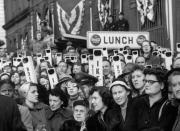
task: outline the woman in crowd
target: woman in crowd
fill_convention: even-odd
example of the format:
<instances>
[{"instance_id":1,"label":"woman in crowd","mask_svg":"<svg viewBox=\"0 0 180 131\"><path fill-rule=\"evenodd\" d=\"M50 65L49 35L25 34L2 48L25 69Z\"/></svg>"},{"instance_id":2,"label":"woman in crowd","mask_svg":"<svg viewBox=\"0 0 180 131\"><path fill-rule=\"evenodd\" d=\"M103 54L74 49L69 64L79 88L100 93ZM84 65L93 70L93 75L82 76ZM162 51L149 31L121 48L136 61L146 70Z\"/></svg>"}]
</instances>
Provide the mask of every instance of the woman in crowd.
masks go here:
<instances>
[{"instance_id":1,"label":"woman in crowd","mask_svg":"<svg viewBox=\"0 0 180 131\"><path fill-rule=\"evenodd\" d=\"M138 98L134 100L132 110L132 116L127 126L129 131L163 131L171 131L173 124L174 114L174 109L170 105L166 104L167 97L163 95L163 91L165 86L164 83L165 72L163 69L155 68L150 68L152 69L147 69L144 71L145 77L144 82L145 80L145 92L147 95Z\"/></svg>"},{"instance_id":2,"label":"woman in crowd","mask_svg":"<svg viewBox=\"0 0 180 131\"><path fill-rule=\"evenodd\" d=\"M20 96L22 96L24 99L24 105L29 108L30 112L32 116L32 118L33 130L37 131L41 130L45 130L49 131L49 127L47 117L50 112L51 114L51 112L48 106L40 102L39 103L38 96L39 95L38 93L37 84L34 84L32 83L27 82L25 83L19 88L19 92Z\"/></svg>"},{"instance_id":3,"label":"woman in crowd","mask_svg":"<svg viewBox=\"0 0 180 131\"><path fill-rule=\"evenodd\" d=\"M121 131L122 125L123 120L121 115L118 110L114 109L111 109L112 104L113 100L111 95L108 89L104 87L94 87L91 91L90 93L92 101L91 100L93 108L96 113L96 114L92 116L87 120L86 125L88 131Z\"/></svg>"},{"instance_id":4,"label":"woman in crowd","mask_svg":"<svg viewBox=\"0 0 180 131\"><path fill-rule=\"evenodd\" d=\"M50 107L53 112L53 113L49 115L49 119L50 127L51 131L59 131L61 127L65 120L71 119L72 117L72 111L65 108L68 106L68 99L65 93L61 90L57 88L53 89L52 89L49 94L49 103Z\"/></svg>"},{"instance_id":5,"label":"woman in crowd","mask_svg":"<svg viewBox=\"0 0 180 131\"><path fill-rule=\"evenodd\" d=\"M23 106L18 104L18 106L20 113L21 117L21 121L22 121L27 130L28 131L33 131L32 121L32 117L27 107ZM11 98L14 98L14 91L15 93L14 89L15 87L14 83L13 83L10 81L0 81L0 94Z\"/></svg>"},{"instance_id":6,"label":"woman in crowd","mask_svg":"<svg viewBox=\"0 0 180 131\"><path fill-rule=\"evenodd\" d=\"M109 89L116 104L115 104L114 108L118 110L116 111L120 111L119 112L118 114L122 114L121 115L123 119L122 126L123 130L125 130L127 122L131 119L131 117L130 113L132 108L132 104L133 100L131 96L131 89L126 83L124 79L118 79L116 80L111 84L110 89Z\"/></svg>"},{"instance_id":7,"label":"woman in crowd","mask_svg":"<svg viewBox=\"0 0 180 131\"><path fill-rule=\"evenodd\" d=\"M74 79L70 79L72 80L67 81L67 92L69 96L69 99L68 108L72 110L72 108L74 101L79 100L83 99L82 98L80 95L80 91L79 87Z\"/></svg>"},{"instance_id":8,"label":"woman in crowd","mask_svg":"<svg viewBox=\"0 0 180 131\"><path fill-rule=\"evenodd\" d=\"M139 96L145 94L145 93L144 89L145 91L144 85L145 87L145 80L144 82L145 77L144 72L143 73L144 69L144 68L143 66L135 65L131 74L131 80L130 78L131 82L130 80L132 90L133 92L132 96L134 97Z\"/></svg>"}]
</instances>

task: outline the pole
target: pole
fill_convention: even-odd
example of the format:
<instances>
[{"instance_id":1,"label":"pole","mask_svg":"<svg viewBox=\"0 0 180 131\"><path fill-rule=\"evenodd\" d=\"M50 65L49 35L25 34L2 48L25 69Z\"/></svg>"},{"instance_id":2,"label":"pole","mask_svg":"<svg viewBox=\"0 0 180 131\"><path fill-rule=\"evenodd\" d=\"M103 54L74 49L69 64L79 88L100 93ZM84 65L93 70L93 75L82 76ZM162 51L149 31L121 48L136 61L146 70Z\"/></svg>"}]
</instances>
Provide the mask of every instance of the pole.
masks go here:
<instances>
[{"instance_id":1,"label":"pole","mask_svg":"<svg viewBox=\"0 0 180 131\"><path fill-rule=\"evenodd\" d=\"M91 0L89 1L90 9L90 31L93 31L92 25L93 27L92 23L93 25L92 18L92 1Z\"/></svg>"},{"instance_id":2,"label":"pole","mask_svg":"<svg viewBox=\"0 0 180 131\"><path fill-rule=\"evenodd\" d=\"M174 51L174 28L173 24L174 26L173 15L174 15L173 12L173 0L168 0L169 4L169 25L170 23L169 27L170 39L170 46L172 51Z\"/></svg>"},{"instance_id":3,"label":"pole","mask_svg":"<svg viewBox=\"0 0 180 131\"><path fill-rule=\"evenodd\" d=\"M122 12L122 0L119 0L119 5L120 3L119 8L119 12Z\"/></svg>"}]
</instances>

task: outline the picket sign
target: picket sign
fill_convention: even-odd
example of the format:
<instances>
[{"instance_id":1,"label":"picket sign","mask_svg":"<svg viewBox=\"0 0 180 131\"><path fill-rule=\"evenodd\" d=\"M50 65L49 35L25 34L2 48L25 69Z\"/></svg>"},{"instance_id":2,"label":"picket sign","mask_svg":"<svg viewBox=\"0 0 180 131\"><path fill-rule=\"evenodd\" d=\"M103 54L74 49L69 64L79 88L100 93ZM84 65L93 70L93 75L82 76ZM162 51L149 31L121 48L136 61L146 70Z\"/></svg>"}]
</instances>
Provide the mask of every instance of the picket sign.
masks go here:
<instances>
[{"instance_id":1,"label":"picket sign","mask_svg":"<svg viewBox=\"0 0 180 131\"><path fill-rule=\"evenodd\" d=\"M98 86L103 86L103 59L102 50L94 49L93 52L93 56L94 68L94 72L95 72L94 76L98 78L98 82L95 84Z\"/></svg>"},{"instance_id":2,"label":"picket sign","mask_svg":"<svg viewBox=\"0 0 180 131\"><path fill-rule=\"evenodd\" d=\"M88 62L88 58L87 54L81 54L81 64L87 64Z\"/></svg>"},{"instance_id":3,"label":"picket sign","mask_svg":"<svg viewBox=\"0 0 180 131\"><path fill-rule=\"evenodd\" d=\"M116 78L120 75L122 74L122 70L121 63L119 56L114 56L113 59L112 64L114 68L115 78Z\"/></svg>"},{"instance_id":4,"label":"picket sign","mask_svg":"<svg viewBox=\"0 0 180 131\"><path fill-rule=\"evenodd\" d=\"M45 49L45 53L47 58L48 56L48 60L51 66L52 66L52 53L51 49ZM46 59L45 58L45 60L46 60Z\"/></svg>"},{"instance_id":5,"label":"picket sign","mask_svg":"<svg viewBox=\"0 0 180 131\"><path fill-rule=\"evenodd\" d=\"M36 71L35 70L32 57L30 56L25 56L27 57L23 57L22 61L25 73L26 79L28 82L37 83Z\"/></svg>"},{"instance_id":6,"label":"picket sign","mask_svg":"<svg viewBox=\"0 0 180 131\"><path fill-rule=\"evenodd\" d=\"M51 89L54 89L56 84L58 84L58 79L57 74L55 70L55 68L49 68L47 69L49 81L50 83Z\"/></svg>"},{"instance_id":7,"label":"picket sign","mask_svg":"<svg viewBox=\"0 0 180 131\"><path fill-rule=\"evenodd\" d=\"M93 59L93 55L89 55L88 57L89 69L89 74L93 76L95 75L95 69L93 68L95 68Z\"/></svg>"}]
</instances>

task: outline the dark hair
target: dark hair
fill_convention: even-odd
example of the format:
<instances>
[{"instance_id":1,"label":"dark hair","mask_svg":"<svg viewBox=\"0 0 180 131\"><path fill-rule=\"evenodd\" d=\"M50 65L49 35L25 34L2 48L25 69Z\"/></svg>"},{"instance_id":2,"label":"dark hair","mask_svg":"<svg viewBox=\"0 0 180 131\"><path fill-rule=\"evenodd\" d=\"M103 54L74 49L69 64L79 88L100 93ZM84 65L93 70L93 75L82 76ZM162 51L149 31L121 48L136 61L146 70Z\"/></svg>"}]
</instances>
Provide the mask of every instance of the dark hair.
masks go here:
<instances>
[{"instance_id":1,"label":"dark hair","mask_svg":"<svg viewBox=\"0 0 180 131\"><path fill-rule=\"evenodd\" d=\"M166 82L165 81L165 76L167 72L165 69L158 68L156 67L152 67L154 68L146 69L144 70L144 74L147 75L152 75L156 76L157 80L162 83Z\"/></svg>"},{"instance_id":2,"label":"dark hair","mask_svg":"<svg viewBox=\"0 0 180 131\"><path fill-rule=\"evenodd\" d=\"M68 105L68 99L66 94L60 89L54 88L56 89L52 89L49 93L49 95L50 95L54 96L59 97L60 100L63 101L63 105L62 103L61 108L67 107Z\"/></svg>"},{"instance_id":3,"label":"dark hair","mask_svg":"<svg viewBox=\"0 0 180 131\"><path fill-rule=\"evenodd\" d=\"M4 84L8 84L9 85L14 89L15 88L15 84L9 80L0 80L0 89L2 85L3 87Z\"/></svg>"},{"instance_id":4,"label":"dark hair","mask_svg":"<svg viewBox=\"0 0 180 131\"><path fill-rule=\"evenodd\" d=\"M141 71L144 75L144 66L139 65L135 65L133 68L133 70L130 76L130 85L134 92L140 93L139 92L134 86L132 80L132 73L136 71Z\"/></svg>"},{"instance_id":5,"label":"dark hair","mask_svg":"<svg viewBox=\"0 0 180 131\"><path fill-rule=\"evenodd\" d=\"M149 69L145 69L144 72L145 75L152 75L156 76L157 79L159 83L160 83L164 84L164 88L161 90L162 94L162 96L167 98L168 96L168 86L165 84L167 83L165 78L167 73L167 70L162 68L154 67L153 67Z\"/></svg>"},{"instance_id":6,"label":"dark hair","mask_svg":"<svg viewBox=\"0 0 180 131\"><path fill-rule=\"evenodd\" d=\"M111 106L113 101L110 91L105 87L101 86L97 87L96 86L92 88L89 94L91 95L95 92L98 92L102 99L102 101L104 104L105 105L108 107L110 107Z\"/></svg>"},{"instance_id":7,"label":"dark hair","mask_svg":"<svg viewBox=\"0 0 180 131\"><path fill-rule=\"evenodd\" d=\"M8 81L9 79L10 81L10 75L7 73L3 73L0 75L0 79L1 81L3 76L8 76L9 77Z\"/></svg>"}]
</instances>

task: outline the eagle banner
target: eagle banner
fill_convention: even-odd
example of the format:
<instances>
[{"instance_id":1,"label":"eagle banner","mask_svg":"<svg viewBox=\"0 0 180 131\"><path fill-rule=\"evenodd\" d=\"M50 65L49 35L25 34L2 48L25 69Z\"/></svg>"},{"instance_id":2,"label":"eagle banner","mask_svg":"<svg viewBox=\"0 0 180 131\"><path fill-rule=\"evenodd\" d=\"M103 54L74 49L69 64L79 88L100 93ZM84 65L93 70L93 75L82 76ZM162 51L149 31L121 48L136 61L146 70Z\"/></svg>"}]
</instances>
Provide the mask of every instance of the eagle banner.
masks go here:
<instances>
[{"instance_id":1,"label":"eagle banner","mask_svg":"<svg viewBox=\"0 0 180 131\"><path fill-rule=\"evenodd\" d=\"M78 35L80 34L80 30L83 23L84 9L85 0L82 0L78 2L70 12L71 13L66 12L65 8L64 10L63 8L59 3L55 4L57 5L58 21L59 25L59 29L62 35L63 34L69 34Z\"/></svg>"}]
</instances>

